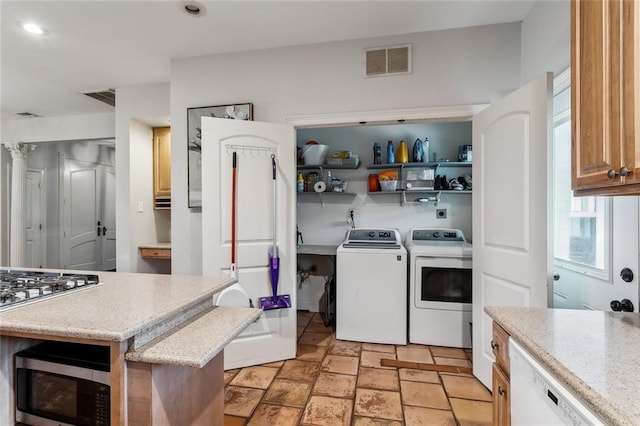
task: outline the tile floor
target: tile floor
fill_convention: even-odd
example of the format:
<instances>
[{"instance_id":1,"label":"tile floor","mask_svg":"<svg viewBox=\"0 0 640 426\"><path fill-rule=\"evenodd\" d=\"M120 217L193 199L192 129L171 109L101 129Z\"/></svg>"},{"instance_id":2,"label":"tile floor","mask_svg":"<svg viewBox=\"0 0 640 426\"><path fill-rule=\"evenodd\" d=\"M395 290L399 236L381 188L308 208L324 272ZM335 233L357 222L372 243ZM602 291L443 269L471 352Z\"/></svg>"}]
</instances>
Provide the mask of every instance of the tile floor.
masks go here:
<instances>
[{"instance_id":1,"label":"tile floor","mask_svg":"<svg viewBox=\"0 0 640 426\"><path fill-rule=\"evenodd\" d=\"M318 313L302 312L298 313L298 347L296 359L233 370L225 371L225 426L245 425L254 426L323 425L329 426L400 425L490 425L492 421L491 393L472 375L456 374L380 366L380 359L393 359L415 362L471 367L471 352L467 350L410 344L406 346L371 344L336 340L333 330L324 326Z\"/></svg>"}]
</instances>

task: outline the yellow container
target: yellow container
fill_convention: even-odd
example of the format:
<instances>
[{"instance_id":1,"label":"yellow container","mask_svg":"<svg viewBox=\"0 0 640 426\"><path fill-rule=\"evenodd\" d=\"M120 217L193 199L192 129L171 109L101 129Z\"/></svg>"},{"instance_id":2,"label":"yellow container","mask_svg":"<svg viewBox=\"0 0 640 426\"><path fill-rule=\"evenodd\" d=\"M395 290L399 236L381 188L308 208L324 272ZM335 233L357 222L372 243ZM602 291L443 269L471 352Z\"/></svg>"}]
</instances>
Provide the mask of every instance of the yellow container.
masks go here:
<instances>
[{"instance_id":1,"label":"yellow container","mask_svg":"<svg viewBox=\"0 0 640 426\"><path fill-rule=\"evenodd\" d=\"M401 140L396 154L396 163L408 163L408 148L405 142Z\"/></svg>"}]
</instances>

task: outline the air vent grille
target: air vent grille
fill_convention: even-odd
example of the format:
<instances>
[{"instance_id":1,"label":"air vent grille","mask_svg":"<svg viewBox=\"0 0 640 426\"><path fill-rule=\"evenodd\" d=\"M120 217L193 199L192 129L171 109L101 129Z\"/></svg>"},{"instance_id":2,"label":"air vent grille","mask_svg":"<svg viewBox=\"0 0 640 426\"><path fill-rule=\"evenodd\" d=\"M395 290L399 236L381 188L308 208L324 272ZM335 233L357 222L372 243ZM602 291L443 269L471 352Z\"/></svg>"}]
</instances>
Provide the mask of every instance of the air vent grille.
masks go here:
<instances>
[{"instance_id":1,"label":"air vent grille","mask_svg":"<svg viewBox=\"0 0 640 426\"><path fill-rule=\"evenodd\" d=\"M17 115L24 118L35 118L40 117L40 116L34 113L28 112L20 112L15 114Z\"/></svg>"},{"instance_id":2,"label":"air vent grille","mask_svg":"<svg viewBox=\"0 0 640 426\"><path fill-rule=\"evenodd\" d=\"M92 91L84 92L80 92L83 94L92 98L110 105L115 107L116 98L115 89L107 89L103 90Z\"/></svg>"},{"instance_id":3,"label":"air vent grille","mask_svg":"<svg viewBox=\"0 0 640 426\"><path fill-rule=\"evenodd\" d=\"M383 47L365 49L365 77L405 74L411 73L411 44L406 45Z\"/></svg>"}]
</instances>

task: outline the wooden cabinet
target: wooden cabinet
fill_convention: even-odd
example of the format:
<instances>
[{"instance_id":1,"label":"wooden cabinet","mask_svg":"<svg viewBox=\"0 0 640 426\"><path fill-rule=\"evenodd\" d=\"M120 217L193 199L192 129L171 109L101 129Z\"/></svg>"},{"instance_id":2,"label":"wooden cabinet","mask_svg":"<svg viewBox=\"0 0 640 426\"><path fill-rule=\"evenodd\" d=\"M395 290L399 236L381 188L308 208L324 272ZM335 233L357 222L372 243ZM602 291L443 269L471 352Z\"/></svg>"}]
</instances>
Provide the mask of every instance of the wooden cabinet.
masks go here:
<instances>
[{"instance_id":1,"label":"wooden cabinet","mask_svg":"<svg viewBox=\"0 0 640 426\"><path fill-rule=\"evenodd\" d=\"M493 418L493 425L510 425L510 372L508 346L508 342L509 336L507 332L494 322L493 325L493 336L491 344L492 350L496 360L492 369Z\"/></svg>"},{"instance_id":2,"label":"wooden cabinet","mask_svg":"<svg viewBox=\"0 0 640 426\"><path fill-rule=\"evenodd\" d=\"M153 128L153 177L154 199L154 209L171 209L171 139L169 127Z\"/></svg>"},{"instance_id":3,"label":"wooden cabinet","mask_svg":"<svg viewBox=\"0 0 640 426\"><path fill-rule=\"evenodd\" d=\"M572 187L577 195L593 195L600 194L617 195L640 194L640 54L640 3L633 0L572 0L571 5L572 159Z\"/></svg>"}]
</instances>

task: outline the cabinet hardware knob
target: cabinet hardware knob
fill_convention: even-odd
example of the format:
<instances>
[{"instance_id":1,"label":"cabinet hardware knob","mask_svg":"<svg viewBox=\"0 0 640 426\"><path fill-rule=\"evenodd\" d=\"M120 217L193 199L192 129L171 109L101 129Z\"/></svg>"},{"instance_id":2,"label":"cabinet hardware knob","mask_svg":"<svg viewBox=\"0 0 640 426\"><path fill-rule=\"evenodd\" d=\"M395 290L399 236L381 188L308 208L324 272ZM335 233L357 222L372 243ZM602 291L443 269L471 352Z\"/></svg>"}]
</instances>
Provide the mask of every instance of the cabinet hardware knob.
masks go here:
<instances>
[{"instance_id":1,"label":"cabinet hardware knob","mask_svg":"<svg viewBox=\"0 0 640 426\"><path fill-rule=\"evenodd\" d=\"M611 179L613 179L619 174L612 169L609 169L607 172L607 177Z\"/></svg>"},{"instance_id":2,"label":"cabinet hardware knob","mask_svg":"<svg viewBox=\"0 0 640 426\"><path fill-rule=\"evenodd\" d=\"M500 346L492 340L490 344L492 349L494 350Z\"/></svg>"},{"instance_id":3,"label":"cabinet hardware knob","mask_svg":"<svg viewBox=\"0 0 640 426\"><path fill-rule=\"evenodd\" d=\"M554 281L558 281L560 278L560 274L556 272L556 273L553 274L553 279Z\"/></svg>"},{"instance_id":4,"label":"cabinet hardware knob","mask_svg":"<svg viewBox=\"0 0 640 426\"><path fill-rule=\"evenodd\" d=\"M498 386L498 392L500 396L502 396L506 393L505 389L500 386Z\"/></svg>"},{"instance_id":5,"label":"cabinet hardware knob","mask_svg":"<svg viewBox=\"0 0 640 426\"><path fill-rule=\"evenodd\" d=\"M627 168L626 166L622 166L620 169L620 173L619 171L620 176L626 176L632 174L632 171Z\"/></svg>"}]
</instances>

